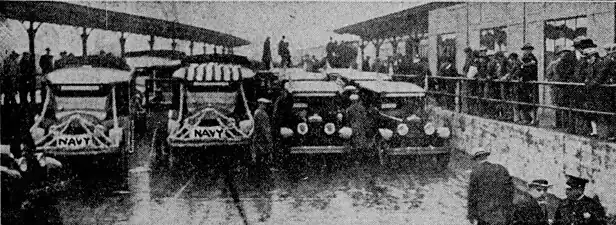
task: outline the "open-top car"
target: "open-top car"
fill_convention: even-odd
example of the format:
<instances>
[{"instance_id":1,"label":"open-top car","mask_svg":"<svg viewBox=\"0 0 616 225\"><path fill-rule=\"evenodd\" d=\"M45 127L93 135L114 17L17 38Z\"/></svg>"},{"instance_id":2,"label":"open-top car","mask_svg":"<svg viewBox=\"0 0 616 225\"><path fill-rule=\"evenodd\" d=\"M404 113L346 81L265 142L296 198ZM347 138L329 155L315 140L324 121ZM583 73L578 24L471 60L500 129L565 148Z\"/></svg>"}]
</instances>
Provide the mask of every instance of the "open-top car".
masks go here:
<instances>
[{"instance_id":1,"label":"open-top car","mask_svg":"<svg viewBox=\"0 0 616 225\"><path fill-rule=\"evenodd\" d=\"M46 75L47 94L41 114L36 116L34 124L30 130L38 150L42 150L47 154L59 156L103 156L102 158L114 159L122 168L126 168L126 153L132 151L133 117L132 111L134 106L130 100L133 89L134 91L131 73L124 67L109 68L111 64L100 64L101 58L83 57L82 61L84 66L68 65L64 68L56 70Z\"/></svg>"},{"instance_id":2,"label":"open-top car","mask_svg":"<svg viewBox=\"0 0 616 225\"><path fill-rule=\"evenodd\" d=\"M288 149L289 154L335 153L346 153L349 149L347 142L351 135L352 130L348 127L343 127L344 123L344 112L348 105L342 104L341 93L342 89L336 83L328 81L291 81L285 84L285 88L290 95L292 103L292 109L284 109L285 115L282 119L280 127L281 145Z\"/></svg>"},{"instance_id":3,"label":"open-top car","mask_svg":"<svg viewBox=\"0 0 616 225\"><path fill-rule=\"evenodd\" d=\"M436 122L429 119L429 116L424 107L425 95L424 89L414 84L405 82L383 81L358 81L357 84L359 88L361 95L365 97L364 102L369 108L377 110L372 110L375 123L378 133L375 138L378 153L381 163L387 163L389 158L393 156L410 155L434 155L440 166L446 166L448 162L449 156L451 150L448 141L450 135L450 131L448 127L436 124Z\"/></svg>"},{"instance_id":4,"label":"open-top car","mask_svg":"<svg viewBox=\"0 0 616 225\"><path fill-rule=\"evenodd\" d=\"M174 149L197 147L204 149L215 146L244 145L249 143L253 130L254 121L246 98L241 80L243 76L254 76L253 71L239 65L208 62L199 64L190 63L176 71L172 76L179 81L179 87L175 102L168 114L168 122L164 136L166 140L163 144L163 153L173 153Z\"/></svg>"},{"instance_id":5,"label":"open-top car","mask_svg":"<svg viewBox=\"0 0 616 225\"><path fill-rule=\"evenodd\" d=\"M182 66L182 59L186 57L185 53L179 51L169 50L150 50L146 51L141 51L127 52L124 56L127 63L133 70L135 78L135 87L138 91L142 106L145 108L150 108L153 106L159 106L168 107L172 104L173 92L174 87L172 82L164 82L171 79L173 73Z\"/></svg>"}]
</instances>

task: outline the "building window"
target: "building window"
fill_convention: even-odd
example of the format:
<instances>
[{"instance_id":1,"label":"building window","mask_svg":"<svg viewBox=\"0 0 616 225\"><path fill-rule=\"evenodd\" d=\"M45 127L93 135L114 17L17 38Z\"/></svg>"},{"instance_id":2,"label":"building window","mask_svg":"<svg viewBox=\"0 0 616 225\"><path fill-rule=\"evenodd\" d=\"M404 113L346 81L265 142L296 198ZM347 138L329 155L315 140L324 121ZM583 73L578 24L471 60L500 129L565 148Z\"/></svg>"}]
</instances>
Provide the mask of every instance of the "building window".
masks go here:
<instances>
[{"instance_id":1,"label":"building window","mask_svg":"<svg viewBox=\"0 0 616 225\"><path fill-rule=\"evenodd\" d=\"M437 68L440 68L441 64L447 60L450 60L455 66L456 64L455 58L456 54L456 35L454 34L442 34L437 37Z\"/></svg>"},{"instance_id":2,"label":"building window","mask_svg":"<svg viewBox=\"0 0 616 225\"><path fill-rule=\"evenodd\" d=\"M573 46L573 40L578 37L587 35L587 18L584 16L578 16L580 17L567 18L563 19L549 20L545 22L544 31L545 37L544 42L545 46L544 63L545 68L551 61L555 60L555 53L559 51L564 48Z\"/></svg>"},{"instance_id":3,"label":"building window","mask_svg":"<svg viewBox=\"0 0 616 225\"><path fill-rule=\"evenodd\" d=\"M507 43L507 39L506 26L501 26L503 27L499 27L484 29L480 30L480 46L486 48L488 52L506 51Z\"/></svg>"}]
</instances>

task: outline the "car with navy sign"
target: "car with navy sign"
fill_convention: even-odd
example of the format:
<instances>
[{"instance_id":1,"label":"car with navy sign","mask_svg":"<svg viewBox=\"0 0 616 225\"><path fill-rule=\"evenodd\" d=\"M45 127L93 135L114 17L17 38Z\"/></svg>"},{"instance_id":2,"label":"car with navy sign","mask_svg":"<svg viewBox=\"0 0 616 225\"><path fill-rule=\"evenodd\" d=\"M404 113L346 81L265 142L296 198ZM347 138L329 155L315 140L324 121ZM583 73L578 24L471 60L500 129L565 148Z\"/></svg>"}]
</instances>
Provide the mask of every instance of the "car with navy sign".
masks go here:
<instances>
[{"instance_id":1,"label":"car with navy sign","mask_svg":"<svg viewBox=\"0 0 616 225\"><path fill-rule=\"evenodd\" d=\"M134 89L131 73L126 66L112 66L112 64L121 65L117 59L112 60L94 57L84 57L76 61L81 61L83 65L65 64L65 68L58 69L46 75L46 96L41 113L35 117L34 125L29 129L35 142L37 150L41 150L47 154L54 156L68 157L77 156L102 156L97 159L113 159L122 168L126 168L126 154L133 150L132 139L134 122L133 105L131 99ZM111 60L110 64L101 64L105 60Z\"/></svg>"},{"instance_id":2,"label":"car with navy sign","mask_svg":"<svg viewBox=\"0 0 616 225\"><path fill-rule=\"evenodd\" d=\"M375 143L381 163L386 164L391 157L414 155L430 155L434 157L442 168L447 165L451 149L449 143L450 131L446 124L440 124L432 120L425 108L425 90L417 85L407 82L385 81L357 81L357 85L361 95L364 99L364 103L371 109L375 123L374 126L379 131L375 138Z\"/></svg>"}]
</instances>

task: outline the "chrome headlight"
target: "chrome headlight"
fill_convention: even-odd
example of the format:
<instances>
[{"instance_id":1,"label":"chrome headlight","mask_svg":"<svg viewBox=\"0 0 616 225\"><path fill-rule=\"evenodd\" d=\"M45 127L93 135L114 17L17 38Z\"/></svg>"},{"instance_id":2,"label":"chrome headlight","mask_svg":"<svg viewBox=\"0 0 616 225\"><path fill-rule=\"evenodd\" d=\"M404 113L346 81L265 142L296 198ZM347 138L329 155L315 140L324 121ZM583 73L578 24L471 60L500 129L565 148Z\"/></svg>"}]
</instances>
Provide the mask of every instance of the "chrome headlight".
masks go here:
<instances>
[{"instance_id":1,"label":"chrome headlight","mask_svg":"<svg viewBox=\"0 0 616 225\"><path fill-rule=\"evenodd\" d=\"M352 136L353 132L352 133L352 128L346 127L344 127L339 130L339 134L341 138L348 139Z\"/></svg>"},{"instance_id":2,"label":"chrome headlight","mask_svg":"<svg viewBox=\"0 0 616 225\"><path fill-rule=\"evenodd\" d=\"M389 129L380 129L382 128L378 129L380 134L383 138L385 140L389 140L393 135L393 131Z\"/></svg>"},{"instance_id":3,"label":"chrome headlight","mask_svg":"<svg viewBox=\"0 0 616 225\"><path fill-rule=\"evenodd\" d=\"M424 127L424 131L426 135L432 135L434 134L436 129L433 123L429 122L427 123L426 123Z\"/></svg>"},{"instance_id":4,"label":"chrome headlight","mask_svg":"<svg viewBox=\"0 0 616 225\"><path fill-rule=\"evenodd\" d=\"M308 120L310 122L322 122L322 117L317 114L313 114L315 115L309 117Z\"/></svg>"},{"instance_id":5,"label":"chrome headlight","mask_svg":"<svg viewBox=\"0 0 616 225\"><path fill-rule=\"evenodd\" d=\"M335 125L332 123L329 123L325 124L324 128L324 132L328 135L330 135L334 133L335 131Z\"/></svg>"},{"instance_id":6,"label":"chrome headlight","mask_svg":"<svg viewBox=\"0 0 616 225\"><path fill-rule=\"evenodd\" d=\"M282 127L280 130L280 133L283 138L287 138L292 136L294 132L293 131L292 129L286 127Z\"/></svg>"},{"instance_id":7,"label":"chrome headlight","mask_svg":"<svg viewBox=\"0 0 616 225\"><path fill-rule=\"evenodd\" d=\"M339 120L337 121L342 121L343 119L343 114L342 113L338 113L336 116L336 118Z\"/></svg>"},{"instance_id":8,"label":"chrome headlight","mask_svg":"<svg viewBox=\"0 0 616 225\"><path fill-rule=\"evenodd\" d=\"M239 122L239 128L244 134L248 134L253 128L253 121L251 120L243 120Z\"/></svg>"},{"instance_id":9,"label":"chrome headlight","mask_svg":"<svg viewBox=\"0 0 616 225\"><path fill-rule=\"evenodd\" d=\"M308 125L304 122L297 124L297 130L299 134L304 135L308 132Z\"/></svg>"},{"instance_id":10,"label":"chrome headlight","mask_svg":"<svg viewBox=\"0 0 616 225\"><path fill-rule=\"evenodd\" d=\"M406 135L409 131L409 129L407 125L405 124L399 124L397 127L397 133L402 136Z\"/></svg>"},{"instance_id":11,"label":"chrome headlight","mask_svg":"<svg viewBox=\"0 0 616 225\"><path fill-rule=\"evenodd\" d=\"M441 127L436 130L436 131L439 137L442 138L449 138L451 134L451 132L449 128L445 127Z\"/></svg>"}]
</instances>

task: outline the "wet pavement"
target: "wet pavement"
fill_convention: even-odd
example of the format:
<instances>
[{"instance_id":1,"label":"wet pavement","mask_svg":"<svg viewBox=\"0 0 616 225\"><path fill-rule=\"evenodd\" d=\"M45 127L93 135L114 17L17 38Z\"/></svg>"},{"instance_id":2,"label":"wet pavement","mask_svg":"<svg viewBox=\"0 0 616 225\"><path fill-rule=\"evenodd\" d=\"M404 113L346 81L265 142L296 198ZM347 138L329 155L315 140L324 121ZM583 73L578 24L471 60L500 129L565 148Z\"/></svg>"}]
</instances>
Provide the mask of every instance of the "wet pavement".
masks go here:
<instances>
[{"instance_id":1,"label":"wet pavement","mask_svg":"<svg viewBox=\"0 0 616 225\"><path fill-rule=\"evenodd\" d=\"M69 188L60 192L54 205L65 224L337 224L466 224L466 187L470 170L470 163L464 154L455 152L447 170L438 173L434 162L427 158L412 158L402 159L384 168L376 164L362 164L346 163L343 157L327 156L296 157L288 166L277 171L259 171L244 161L232 156L234 151L243 151L239 148L223 148L214 153L207 151L184 155L178 158L179 163L171 167L166 161L157 159L156 151L152 151L152 139L156 124L149 124L149 131L137 135L136 151L131 155L129 176L125 178L101 168L75 169L69 172ZM160 117L149 121L164 121Z\"/></svg>"}]
</instances>

